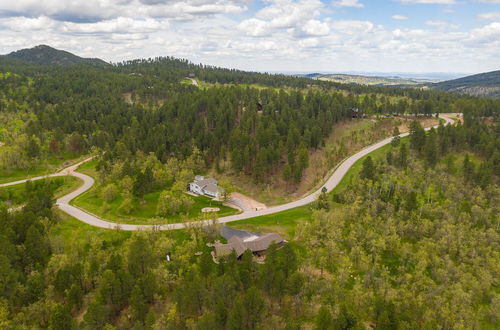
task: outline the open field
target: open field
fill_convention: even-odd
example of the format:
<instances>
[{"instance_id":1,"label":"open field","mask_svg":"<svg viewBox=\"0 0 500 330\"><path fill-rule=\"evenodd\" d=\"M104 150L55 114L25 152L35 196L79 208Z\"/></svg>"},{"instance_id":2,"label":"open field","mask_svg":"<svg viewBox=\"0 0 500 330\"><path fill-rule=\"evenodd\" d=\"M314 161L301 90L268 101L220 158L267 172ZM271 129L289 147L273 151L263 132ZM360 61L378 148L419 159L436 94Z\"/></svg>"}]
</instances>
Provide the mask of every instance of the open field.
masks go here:
<instances>
[{"instance_id":1,"label":"open field","mask_svg":"<svg viewBox=\"0 0 500 330\"><path fill-rule=\"evenodd\" d=\"M87 192L78 197L70 203L73 205L79 207L107 220L119 223L137 224L174 223L185 220L208 219L212 218L214 214L206 213L202 213L201 210L206 207L216 207L221 210L215 213L219 217L240 213L238 210L225 206L220 202L214 201L207 197L203 196L196 196L187 195L194 202L188 214L182 214L166 217L157 217L156 212L160 191L153 192L145 195L143 201L134 198L133 203L133 210L128 214L123 213L119 208L124 199L122 196L118 197L111 203L105 203L103 199L99 196L98 189L93 187Z\"/></svg>"},{"instance_id":2,"label":"open field","mask_svg":"<svg viewBox=\"0 0 500 330\"><path fill-rule=\"evenodd\" d=\"M201 212L202 209L208 207L215 207L221 209L214 215L220 217L239 213L239 210L226 206L221 202L216 201L204 196L197 196L185 195L193 200L193 204L188 214L182 214L166 217L157 217L156 213L160 191L153 192L145 195L142 201L136 198L133 199L133 205L132 210L129 215L125 213L119 208L124 200L124 196L119 196L109 204L105 202L100 195L99 185L95 184L91 189L74 199L71 204L88 211L98 216L117 223L138 224L173 223L185 220L208 219L213 218L214 214ZM93 177L97 180L98 175L95 169L98 160L92 160L79 167L78 171Z\"/></svg>"},{"instance_id":3,"label":"open field","mask_svg":"<svg viewBox=\"0 0 500 330\"><path fill-rule=\"evenodd\" d=\"M65 195L74 190L83 183L81 180L75 177L69 176L64 176L60 177L51 177L43 180L49 183L56 188L54 194L54 199ZM0 189L0 201L8 203L10 205L18 205L24 202L27 198L26 194L25 189L26 184L19 184L17 185L1 188Z\"/></svg>"},{"instance_id":4,"label":"open field","mask_svg":"<svg viewBox=\"0 0 500 330\"><path fill-rule=\"evenodd\" d=\"M104 229L88 225L57 209L57 211L60 221L50 229L51 244L56 251L65 249L69 246L80 246L87 243L101 241L103 246L119 246L124 244L134 233L129 231ZM169 231L155 232L155 234L164 236L173 239L178 244L189 238L190 234L185 230L173 230Z\"/></svg>"},{"instance_id":5,"label":"open field","mask_svg":"<svg viewBox=\"0 0 500 330\"><path fill-rule=\"evenodd\" d=\"M394 77L368 76L348 74L320 74L312 78L316 79L341 83L353 84L370 85L384 86L405 85L416 85L421 84L429 80L406 79L408 78Z\"/></svg>"},{"instance_id":6,"label":"open field","mask_svg":"<svg viewBox=\"0 0 500 330\"><path fill-rule=\"evenodd\" d=\"M19 180L53 173L69 165L76 163L84 158L84 156L78 157L73 154L67 153L62 153L61 156L56 157L56 156L51 157L44 162L38 165L28 169L10 170L6 170L4 169L0 170L0 183L5 183Z\"/></svg>"}]
</instances>

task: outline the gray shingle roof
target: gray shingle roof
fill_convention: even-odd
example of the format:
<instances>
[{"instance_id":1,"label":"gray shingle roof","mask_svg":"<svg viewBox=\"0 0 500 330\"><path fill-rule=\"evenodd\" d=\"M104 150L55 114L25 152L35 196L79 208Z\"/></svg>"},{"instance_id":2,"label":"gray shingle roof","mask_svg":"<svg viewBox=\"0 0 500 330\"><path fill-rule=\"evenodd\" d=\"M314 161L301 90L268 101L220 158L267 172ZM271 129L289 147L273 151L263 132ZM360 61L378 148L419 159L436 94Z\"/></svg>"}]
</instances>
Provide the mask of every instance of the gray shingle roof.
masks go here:
<instances>
[{"instance_id":1,"label":"gray shingle roof","mask_svg":"<svg viewBox=\"0 0 500 330\"><path fill-rule=\"evenodd\" d=\"M203 190L205 191L212 192L210 193L216 194L219 190L218 186L215 184L209 184L205 186L204 185Z\"/></svg>"},{"instance_id":2,"label":"gray shingle roof","mask_svg":"<svg viewBox=\"0 0 500 330\"><path fill-rule=\"evenodd\" d=\"M238 257L240 256L246 251L247 247L246 247L244 242L239 237L235 236L234 236L230 238L228 242L231 247L235 250Z\"/></svg>"},{"instance_id":3,"label":"gray shingle roof","mask_svg":"<svg viewBox=\"0 0 500 330\"><path fill-rule=\"evenodd\" d=\"M238 236L239 237L243 240L245 240L251 237L255 236L259 236L262 234L255 232L247 231L235 229L231 227L224 225L221 229L221 236L228 240L232 237L234 236Z\"/></svg>"},{"instance_id":4,"label":"gray shingle roof","mask_svg":"<svg viewBox=\"0 0 500 330\"><path fill-rule=\"evenodd\" d=\"M268 233L249 241L243 241L243 239L237 236L233 236L228 240L228 244L219 244L221 243L215 245L216 254L218 257L229 255L234 249L238 258L240 256L249 248L252 252L259 252L268 249L272 242L278 244L284 242L284 239L279 235L275 233Z\"/></svg>"},{"instance_id":5,"label":"gray shingle roof","mask_svg":"<svg viewBox=\"0 0 500 330\"><path fill-rule=\"evenodd\" d=\"M196 181L196 183L199 187L203 187L209 185L215 185L217 184L217 180L213 178L205 178L205 179L198 181Z\"/></svg>"},{"instance_id":6,"label":"gray shingle roof","mask_svg":"<svg viewBox=\"0 0 500 330\"><path fill-rule=\"evenodd\" d=\"M249 241L245 242L246 247L250 249L253 252L263 251L267 249L271 244L273 242L277 244L278 244L284 241L278 234L274 233L269 233L261 236L251 241Z\"/></svg>"}]
</instances>

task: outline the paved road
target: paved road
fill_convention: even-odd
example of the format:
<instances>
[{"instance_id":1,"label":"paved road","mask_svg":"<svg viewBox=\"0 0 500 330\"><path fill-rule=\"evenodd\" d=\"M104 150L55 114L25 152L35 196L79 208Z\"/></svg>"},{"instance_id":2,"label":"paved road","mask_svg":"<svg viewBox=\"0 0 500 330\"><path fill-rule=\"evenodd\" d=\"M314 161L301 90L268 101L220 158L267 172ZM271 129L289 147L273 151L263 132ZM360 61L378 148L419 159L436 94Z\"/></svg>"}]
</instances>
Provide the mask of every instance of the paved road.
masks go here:
<instances>
[{"instance_id":1,"label":"paved road","mask_svg":"<svg viewBox=\"0 0 500 330\"><path fill-rule=\"evenodd\" d=\"M130 231L139 230L163 230L180 229L190 226L201 226L211 223L211 221L201 221L163 225L142 225L120 224L110 222L74 206L70 205L70 201L91 188L95 180L91 177L75 171L77 167L94 157L91 157L83 161L67 168L60 172L54 174L28 179L31 180L35 180L49 177L69 175L79 178L84 182L79 188L69 194L57 199L56 204L61 210L81 221L93 226L110 229L118 229ZM266 215L272 214L309 204L317 199L317 198L324 186L329 192L335 188L354 163L366 155L388 144L392 141L392 137L383 140L362 150L346 159L341 164L328 179L324 185L316 191L305 197L289 203L257 211L248 211L235 215L223 217L218 219L219 223L226 223ZM0 185L2 187L27 182L26 179ZM453 120L445 116L439 116L449 124L453 123ZM409 135L409 133L400 134L400 137L404 137Z\"/></svg>"}]
</instances>

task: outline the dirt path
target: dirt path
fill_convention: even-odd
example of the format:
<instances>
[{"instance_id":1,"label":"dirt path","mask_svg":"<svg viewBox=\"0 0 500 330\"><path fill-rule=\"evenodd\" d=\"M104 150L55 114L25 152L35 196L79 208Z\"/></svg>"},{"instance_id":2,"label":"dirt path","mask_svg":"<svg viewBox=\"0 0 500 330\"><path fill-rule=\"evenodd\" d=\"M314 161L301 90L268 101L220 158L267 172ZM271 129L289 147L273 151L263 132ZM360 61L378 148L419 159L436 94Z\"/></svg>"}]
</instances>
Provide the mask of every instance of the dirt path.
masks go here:
<instances>
[{"instance_id":1,"label":"dirt path","mask_svg":"<svg viewBox=\"0 0 500 330\"><path fill-rule=\"evenodd\" d=\"M258 202L251 198L247 196L237 192L231 193L231 197L228 203L234 205L238 208L245 212L248 211L255 211L260 210L267 209L267 206L265 204Z\"/></svg>"}]
</instances>

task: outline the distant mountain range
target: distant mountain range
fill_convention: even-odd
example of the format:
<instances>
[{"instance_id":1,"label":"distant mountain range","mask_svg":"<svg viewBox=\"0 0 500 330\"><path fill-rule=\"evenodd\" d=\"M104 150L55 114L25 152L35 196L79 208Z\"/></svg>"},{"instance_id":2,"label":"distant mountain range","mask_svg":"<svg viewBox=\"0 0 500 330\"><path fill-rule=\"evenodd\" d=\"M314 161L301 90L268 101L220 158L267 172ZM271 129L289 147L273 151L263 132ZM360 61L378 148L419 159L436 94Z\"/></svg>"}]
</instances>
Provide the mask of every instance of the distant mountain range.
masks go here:
<instances>
[{"instance_id":1,"label":"distant mountain range","mask_svg":"<svg viewBox=\"0 0 500 330\"><path fill-rule=\"evenodd\" d=\"M94 58L83 58L66 51L56 49L46 45L40 45L32 48L19 50L5 55L5 57L31 63L31 64L44 65L64 65L85 64L104 65L108 65L108 63L100 59Z\"/></svg>"},{"instance_id":2,"label":"distant mountain range","mask_svg":"<svg viewBox=\"0 0 500 330\"><path fill-rule=\"evenodd\" d=\"M326 74L322 73L294 74L297 76L307 77L313 79L326 80L341 83L346 83L379 86L410 87L422 87L486 97L500 97L500 71L494 71L492 72L477 74L456 79L437 82L441 79L432 78L428 75L416 75L415 77L399 76L379 76L351 74ZM0 56L0 64L19 64L28 63L34 65L50 66L51 65L63 65L88 64L100 66L106 66L111 64L97 58L83 58L66 51L56 49L46 45L40 45L32 48L15 51L6 55ZM441 73L436 75L452 77L457 75Z\"/></svg>"},{"instance_id":3,"label":"distant mountain range","mask_svg":"<svg viewBox=\"0 0 500 330\"><path fill-rule=\"evenodd\" d=\"M381 86L410 86L422 84L422 83L435 82L435 80L423 79L413 79L397 77L370 76L366 75L340 74L332 74L310 73L303 76L310 78L330 81L344 83L350 83L366 85Z\"/></svg>"},{"instance_id":4,"label":"distant mountain range","mask_svg":"<svg viewBox=\"0 0 500 330\"><path fill-rule=\"evenodd\" d=\"M441 81L436 81L435 79L419 78L412 78L377 76L342 74L329 74L313 73L301 75L310 78L345 83L379 86L410 87L417 87L428 88L471 95L485 97L500 97L500 71L494 71L492 72L484 73L472 75L456 79Z\"/></svg>"},{"instance_id":5,"label":"distant mountain range","mask_svg":"<svg viewBox=\"0 0 500 330\"><path fill-rule=\"evenodd\" d=\"M477 96L492 97L500 97L500 71L492 71L494 72L483 73L452 80L432 84L430 87L441 90L468 94Z\"/></svg>"}]
</instances>

